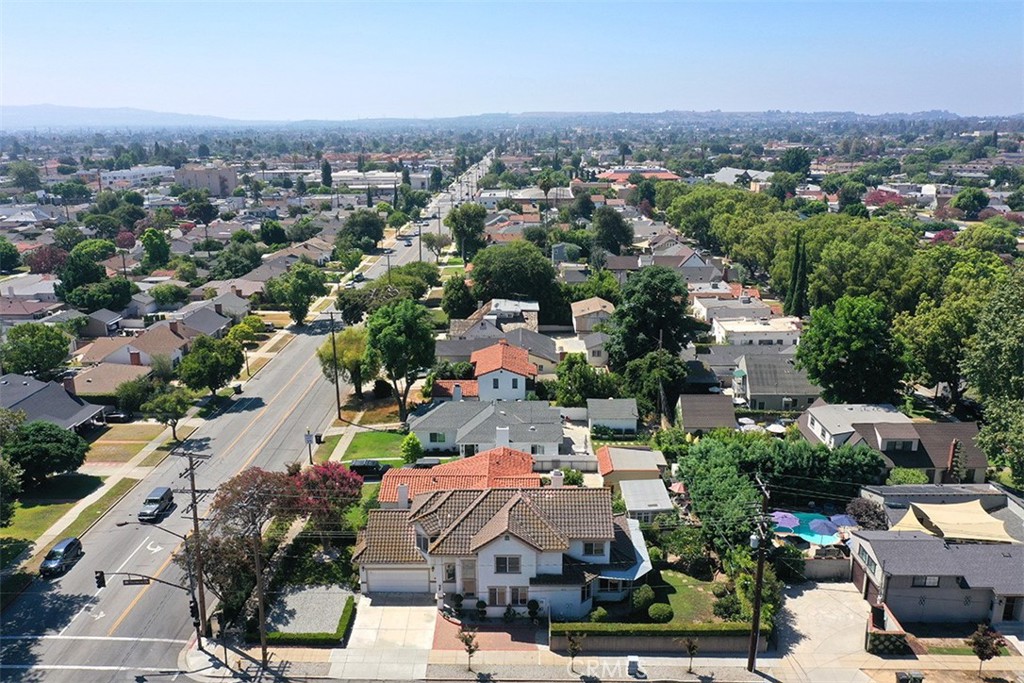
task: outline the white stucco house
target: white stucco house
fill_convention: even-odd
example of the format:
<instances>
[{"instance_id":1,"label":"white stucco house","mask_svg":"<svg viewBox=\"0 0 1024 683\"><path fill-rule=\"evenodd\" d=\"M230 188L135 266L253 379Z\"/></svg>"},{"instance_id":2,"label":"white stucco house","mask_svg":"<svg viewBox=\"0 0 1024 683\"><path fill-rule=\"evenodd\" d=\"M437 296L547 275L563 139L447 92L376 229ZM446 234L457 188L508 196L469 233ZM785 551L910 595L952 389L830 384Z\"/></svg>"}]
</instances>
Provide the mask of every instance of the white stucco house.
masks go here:
<instances>
[{"instance_id":1,"label":"white stucco house","mask_svg":"<svg viewBox=\"0 0 1024 683\"><path fill-rule=\"evenodd\" d=\"M605 399L587 399L587 415L589 429L593 430L595 426L606 427L619 434L636 433L639 417L636 400L632 398L619 399L615 398Z\"/></svg>"},{"instance_id":2,"label":"white stucco house","mask_svg":"<svg viewBox=\"0 0 1024 683\"><path fill-rule=\"evenodd\" d=\"M433 595L452 605L455 593L463 596L463 609L474 610L478 600L486 601L488 616L501 616L509 605L524 614L531 599L539 601L541 613L560 619L579 619L593 609L595 599L615 600L627 597L635 581L649 572L652 567L638 521L613 515L609 490L559 486L556 480L553 486L539 489L438 490L416 496L408 509L377 509L370 511L368 523L353 551L353 560L358 566L363 593L395 592Z\"/></svg>"},{"instance_id":3,"label":"white stucco house","mask_svg":"<svg viewBox=\"0 0 1024 683\"><path fill-rule=\"evenodd\" d=\"M712 322L711 333L717 344L741 345L796 345L799 341L802 327L800 319L795 317L753 319L743 318L715 318Z\"/></svg>"},{"instance_id":4,"label":"white stucco house","mask_svg":"<svg viewBox=\"0 0 1024 683\"><path fill-rule=\"evenodd\" d=\"M455 451L465 458L496 447L508 447L534 455L557 456L563 438L560 410L541 401L491 402L481 401L450 401L439 404L424 415L410 420L409 428L419 439L425 451Z\"/></svg>"}]
</instances>

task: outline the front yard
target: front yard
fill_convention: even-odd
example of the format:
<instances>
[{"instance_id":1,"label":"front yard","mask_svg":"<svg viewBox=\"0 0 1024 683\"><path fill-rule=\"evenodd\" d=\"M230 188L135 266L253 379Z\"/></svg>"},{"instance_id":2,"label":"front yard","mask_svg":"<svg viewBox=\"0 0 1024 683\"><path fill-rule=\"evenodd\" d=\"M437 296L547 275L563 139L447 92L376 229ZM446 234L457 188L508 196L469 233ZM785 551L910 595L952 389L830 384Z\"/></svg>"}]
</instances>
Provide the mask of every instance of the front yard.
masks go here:
<instances>
[{"instance_id":1,"label":"front yard","mask_svg":"<svg viewBox=\"0 0 1024 683\"><path fill-rule=\"evenodd\" d=\"M671 623L683 624L716 621L713 612L713 605L716 599L712 592L714 582L700 580L679 572L670 570L661 570L662 586L654 588L658 603L667 601L671 605L674 615Z\"/></svg>"},{"instance_id":2,"label":"front yard","mask_svg":"<svg viewBox=\"0 0 1024 683\"><path fill-rule=\"evenodd\" d=\"M354 436L343 458L343 462L349 462L360 459L370 459L377 460L394 465L403 461L400 452L400 445L405 436L398 433L370 431L361 431Z\"/></svg>"},{"instance_id":3,"label":"front yard","mask_svg":"<svg viewBox=\"0 0 1024 683\"><path fill-rule=\"evenodd\" d=\"M100 462L127 462L136 455L153 439L164 431L165 425L142 422L143 423L109 425L95 429L86 436L92 445L87 456L87 462L91 463Z\"/></svg>"}]
</instances>

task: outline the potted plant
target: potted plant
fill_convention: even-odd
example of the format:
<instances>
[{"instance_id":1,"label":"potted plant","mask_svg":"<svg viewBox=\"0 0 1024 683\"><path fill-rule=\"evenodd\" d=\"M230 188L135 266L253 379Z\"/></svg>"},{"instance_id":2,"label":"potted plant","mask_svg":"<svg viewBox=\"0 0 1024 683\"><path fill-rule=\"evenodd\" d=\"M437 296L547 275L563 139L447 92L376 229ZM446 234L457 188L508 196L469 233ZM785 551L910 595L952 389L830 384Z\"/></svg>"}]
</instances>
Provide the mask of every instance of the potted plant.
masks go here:
<instances>
[{"instance_id":1,"label":"potted plant","mask_svg":"<svg viewBox=\"0 0 1024 683\"><path fill-rule=\"evenodd\" d=\"M452 594L452 606L454 610L457 617L462 619L463 613L463 605L464 599L463 595L459 593Z\"/></svg>"},{"instance_id":2,"label":"potted plant","mask_svg":"<svg viewBox=\"0 0 1024 683\"><path fill-rule=\"evenodd\" d=\"M536 599L530 599L527 603L528 614L534 626L539 625L539 620L538 616L540 604Z\"/></svg>"},{"instance_id":3,"label":"potted plant","mask_svg":"<svg viewBox=\"0 0 1024 683\"><path fill-rule=\"evenodd\" d=\"M487 606L487 602L483 599L479 599L476 604L477 611L477 615L478 619L482 621L486 618L487 614L486 610Z\"/></svg>"}]
</instances>

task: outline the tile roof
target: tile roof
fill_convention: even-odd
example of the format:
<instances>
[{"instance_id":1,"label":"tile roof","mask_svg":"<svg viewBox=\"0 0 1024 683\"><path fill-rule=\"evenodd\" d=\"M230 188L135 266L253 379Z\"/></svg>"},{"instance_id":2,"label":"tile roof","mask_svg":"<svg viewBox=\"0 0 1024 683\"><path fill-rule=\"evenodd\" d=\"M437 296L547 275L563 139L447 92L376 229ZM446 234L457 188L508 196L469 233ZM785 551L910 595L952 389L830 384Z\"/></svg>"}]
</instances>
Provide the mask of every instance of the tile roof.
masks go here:
<instances>
[{"instance_id":1,"label":"tile roof","mask_svg":"<svg viewBox=\"0 0 1024 683\"><path fill-rule=\"evenodd\" d=\"M414 527L408 522L407 510L372 509L368 515L367 525L352 551L352 560L364 564L412 564L427 565L424 556L417 550Z\"/></svg>"},{"instance_id":2,"label":"tile roof","mask_svg":"<svg viewBox=\"0 0 1024 683\"><path fill-rule=\"evenodd\" d=\"M605 476L613 472L621 472L625 471L658 473L668 465L661 451L639 448L623 448L603 446L595 452L598 463L598 470L601 475Z\"/></svg>"},{"instance_id":3,"label":"tile roof","mask_svg":"<svg viewBox=\"0 0 1024 683\"><path fill-rule=\"evenodd\" d=\"M434 380L432 387L431 394L431 398L453 398L455 387L458 386L461 388L461 394L463 398L479 398L479 383L475 380Z\"/></svg>"},{"instance_id":4,"label":"tile roof","mask_svg":"<svg viewBox=\"0 0 1024 683\"><path fill-rule=\"evenodd\" d=\"M510 345L506 339L500 339L498 343L473 353L471 357L471 361L475 368L475 374L477 378L485 374L499 370L505 370L526 377L535 377L537 373L536 366L529 362L529 355L526 349Z\"/></svg>"},{"instance_id":5,"label":"tile roof","mask_svg":"<svg viewBox=\"0 0 1024 683\"><path fill-rule=\"evenodd\" d=\"M384 474L378 494L378 500L389 503L397 501L398 485L408 484L410 499L422 493L438 490L477 489L504 487L536 488L540 486L540 475L533 472L533 462L531 454L505 447L484 451L474 456L445 463L429 469L392 469Z\"/></svg>"}]
</instances>

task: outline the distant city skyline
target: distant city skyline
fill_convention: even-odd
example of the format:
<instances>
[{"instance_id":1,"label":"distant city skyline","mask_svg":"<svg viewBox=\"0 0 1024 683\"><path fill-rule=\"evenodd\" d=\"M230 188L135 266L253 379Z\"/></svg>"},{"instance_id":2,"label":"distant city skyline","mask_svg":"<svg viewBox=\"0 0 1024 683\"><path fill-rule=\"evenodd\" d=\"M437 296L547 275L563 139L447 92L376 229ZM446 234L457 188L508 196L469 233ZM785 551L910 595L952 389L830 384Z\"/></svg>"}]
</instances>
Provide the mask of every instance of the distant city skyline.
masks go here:
<instances>
[{"instance_id":1,"label":"distant city skyline","mask_svg":"<svg viewBox=\"0 0 1024 683\"><path fill-rule=\"evenodd\" d=\"M913 112L939 109L974 116L1024 114L1024 4L1017 2L789 2L785 3L695 2L428 2L411 4L395 2L34 2L6 0L0 5L0 102L5 105L51 104L84 107L119 107L250 120L346 120L364 118L433 118L503 112L655 112L667 110Z\"/></svg>"}]
</instances>

